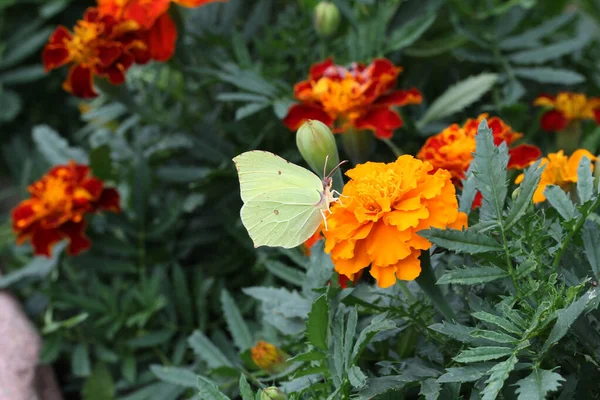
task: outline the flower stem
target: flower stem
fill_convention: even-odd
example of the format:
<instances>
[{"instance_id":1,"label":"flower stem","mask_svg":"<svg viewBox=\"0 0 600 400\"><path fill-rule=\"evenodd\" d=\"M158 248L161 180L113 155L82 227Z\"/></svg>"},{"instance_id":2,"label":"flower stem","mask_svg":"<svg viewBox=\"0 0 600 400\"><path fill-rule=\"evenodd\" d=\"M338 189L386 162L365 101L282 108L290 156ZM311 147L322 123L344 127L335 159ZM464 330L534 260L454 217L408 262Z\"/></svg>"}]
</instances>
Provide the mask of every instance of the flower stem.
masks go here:
<instances>
[{"instance_id":1,"label":"flower stem","mask_svg":"<svg viewBox=\"0 0 600 400\"><path fill-rule=\"evenodd\" d=\"M350 128L348 128L342 135L342 144L345 152L351 162L355 165L367 162L375 147L375 143L372 132Z\"/></svg>"},{"instance_id":2,"label":"flower stem","mask_svg":"<svg viewBox=\"0 0 600 400\"><path fill-rule=\"evenodd\" d=\"M399 157L405 153L399 148L399 147L395 145L391 139L386 138L382 138L381 141L385 143L390 149L394 154L397 157Z\"/></svg>"},{"instance_id":3,"label":"flower stem","mask_svg":"<svg viewBox=\"0 0 600 400\"><path fill-rule=\"evenodd\" d=\"M440 289L436 284L436 280L434 272L431 265L429 251L423 250L420 257L421 265L421 273L416 279L417 283L426 295L427 295L434 305L447 320L451 321L456 320L456 315L446 301Z\"/></svg>"},{"instance_id":4,"label":"flower stem","mask_svg":"<svg viewBox=\"0 0 600 400\"><path fill-rule=\"evenodd\" d=\"M578 148L579 148L579 145L582 133L581 122L576 120L570 122L564 129L556 133L556 145L559 150L563 149L566 154L570 154Z\"/></svg>"}]
</instances>

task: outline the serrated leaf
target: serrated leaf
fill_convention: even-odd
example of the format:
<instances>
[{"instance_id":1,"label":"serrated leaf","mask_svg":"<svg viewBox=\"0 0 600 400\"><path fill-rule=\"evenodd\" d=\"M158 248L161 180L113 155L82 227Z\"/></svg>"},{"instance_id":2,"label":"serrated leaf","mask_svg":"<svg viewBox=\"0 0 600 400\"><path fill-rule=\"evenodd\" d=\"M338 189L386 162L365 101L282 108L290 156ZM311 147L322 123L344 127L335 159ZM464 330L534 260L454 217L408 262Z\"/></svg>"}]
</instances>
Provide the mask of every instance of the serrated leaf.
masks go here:
<instances>
[{"instance_id":1,"label":"serrated leaf","mask_svg":"<svg viewBox=\"0 0 600 400\"><path fill-rule=\"evenodd\" d=\"M250 103L246 105L237 109L235 115L235 120L238 121L256 113L264 109L269 106L269 103Z\"/></svg>"},{"instance_id":2,"label":"serrated leaf","mask_svg":"<svg viewBox=\"0 0 600 400\"><path fill-rule=\"evenodd\" d=\"M470 254L476 254L503 250L502 245L492 238L475 232L450 229L446 230L435 228L431 228L428 230L423 230L416 233L427 239L433 243L443 248L457 252L462 252Z\"/></svg>"},{"instance_id":3,"label":"serrated leaf","mask_svg":"<svg viewBox=\"0 0 600 400\"><path fill-rule=\"evenodd\" d=\"M586 46L589 41L590 37L586 35L582 35L573 39L561 41L552 45L537 47L533 49L529 49L514 53L509 56L509 60L515 63L522 64L541 64L561 57L565 55L570 54L579 50Z\"/></svg>"},{"instance_id":4,"label":"serrated leaf","mask_svg":"<svg viewBox=\"0 0 600 400\"><path fill-rule=\"evenodd\" d=\"M566 194L563 189L558 186L552 185L548 185L544 192L545 197L552 206L561 216L565 221L569 221L575 218L578 214L573 203Z\"/></svg>"},{"instance_id":5,"label":"serrated leaf","mask_svg":"<svg viewBox=\"0 0 600 400\"><path fill-rule=\"evenodd\" d=\"M304 353L301 353L287 360L290 362L300 362L311 361L322 360L327 358L327 355L325 353L315 350Z\"/></svg>"},{"instance_id":6,"label":"serrated leaf","mask_svg":"<svg viewBox=\"0 0 600 400\"><path fill-rule=\"evenodd\" d=\"M233 367L233 365L229 359L201 332L197 330L188 339L188 343L196 355L207 363L209 367L214 369L222 366Z\"/></svg>"},{"instance_id":7,"label":"serrated leaf","mask_svg":"<svg viewBox=\"0 0 600 400\"><path fill-rule=\"evenodd\" d=\"M482 346L480 347L464 350L457 356L453 359L457 362L468 363L492 360L504 357L509 355L515 350L511 347L493 346Z\"/></svg>"},{"instance_id":8,"label":"serrated leaf","mask_svg":"<svg viewBox=\"0 0 600 400\"><path fill-rule=\"evenodd\" d=\"M351 350L352 352L352 346L356 332L357 325L358 319L358 312L356 307L353 307L348 314L345 333L344 338L344 346L343 344L344 352L344 364L346 369L349 369L352 363Z\"/></svg>"},{"instance_id":9,"label":"serrated leaf","mask_svg":"<svg viewBox=\"0 0 600 400\"><path fill-rule=\"evenodd\" d=\"M599 291L598 287L588 291L577 300L565 308L562 309L557 312L557 320L541 350L541 353L545 353L551 346L559 341L568 331L571 326L579 316L583 313L590 302L598 297Z\"/></svg>"},{"instance_id":10,"label":"serrated leaf","mask_svg":"<svg viewBox=\"0 0 600 400\"><path fill-rule=\"evenodd\" d=\"M242 399L243 400L254 400L255 396L254 391L253 391L244 374L240 374L239 386L240 392Z\"/></svg>"},{"instance_id":11,"label":"serrated leaf","mask_svg":"<svg viewBox=\"0 0 600 400\"><path fill-rule=\"evenodd\" d=\"M486 386L482 392L483 395L482 400L495 400L503 386L510 373L514 368L518 360L515 354L513 355L503 362L497 364L492 368L490 370L491 374L486 382Z\"/></svg>"},{"instance_id":12,"label":"serrated leaf","mask_svg":"<svg viewBox=\"0 0 600 400\"><path fill-rule=\"evenodd\" d=\"M538 186L542 173L545 168L545 165L540 167L541 160L538 160L525 171L523 180L519 187L518 197L511 206L508 215L505 220L505 229L508 229L524 215L531 202L534 193Z\"/></svg>"},{"instance_id":13,"label":"serrated leaf","mask_svg":"<svg viewBox=\"0 0 600 400\"><path fill-rule=\"evenodd\" d=\"M174 367L167 367L159 365L151 365L150 368L151 372L160 380L180 386L190 388L196 387L197 381L197 375L190 370L184 368Z\"/></svg>"},{"instance_id":14,"label":"serrated leaf","mask_svg":"<svg viewBox=\"0 0 600 400\"><path fill-rule=\"evenodd\" d=\"M219 389L216 384L204 377L198 376L196 385L199 392L199 396L201 400L230 400L230 398L223 394Z\"/></svg>"},{"instance_id":15,"label":"serrated leaf","mask_svg":"<svg viewBox=\"0 0 600 400\"><path fill-rule=\"evenodd\" d=\"M264 264L268 271L277 277L293 285L301 286L306 278L306 275L299 270L295 268L290 267L283 263L275 260L266 260Z\"/></svg>"},{"instance_id":16,"label":"serrated leaf","mask_svg":"<svg viewBox=\"0 0 600 400\"><path fill-rule=\"evenodd\" d=\"M482 205L480 215L481 219L485 221L494 220L501 221L503 213L504 204L507 193L508 186L506 169L508 162L508 151L505 141L499 146L495 146L492 131L488 126L485 118L479 125L476 140L476 151L472 163L473 173L476 179L476 186L482 196Z\"/></svg>"},{"instance_id":17,"label":"serrated leaf","mask_svg":"<svg viewBox=\"0 0 600 400\"><path fill-rule=\"evenodd\" d=\"M510 333L513 333L517 335L521 335L523 333L521 329L507 319L484 311L473 312L472 315L473 317L490 324L495 325L501 328Z\"/></svg>"},{"instance_id":18,"label":"serrated leaf","mask_svg":"<svg viewBox=\"0 0 600 400\"><path fill-rule=\"evenodd\" d=\"M470 333L473 329L473 328L458 324L445 322L430 325L428 328L448 336L454 339L464 343L469 343L473 341L473 339L470 335Z\"/></svg>"},{"instance_id":19,"label":"serrated leaf","mask_svg":"<svg viewBox=\"0 0 600 400\"><path fill-rule=\"evenodd\" d=\"M584 224L582 231L582 237L586 256L596 279L600 279L600 229L597 224L591 221L587 220Z\"/></svg>"},{"instance_id":20,"label":"serrated leaf","mask_svg":"<svg viewBox=\"0 0 600 400\"><path fill-rule=\"evenodd\" d=\"M473 338L479 338L491 341L502 344L508 344L517 342L519 339L504 333L486 330L479 329L475 329L469 333Z\"/></svg>"},{"instance_id":21,"label":"serrated leaf","mask_svg":"<svg viewBox=\"0 0 600 400\"><path fill-rule=\"evenodd\" d=\"M115 388L114 381L107 367L104 364L100 363L95 366L91 375L86 381L82 389L82 394L83 400L111 400L115 399Z\"/></svg>"},{"instance_id":22,"label":"serrated leaf","mask_svg":"<svg viewBox=\"0 0 600 400\"><path fill-rule=\"evenodd\" d=\"M526 260L521 263L517 265L516 272L517 274L517 278L521 278L529 274L535 270L537 266L537 262L534 260Z\"/></svg>"},{"instance_id":23,"label":"serrated leaf","mask_svg":"<svg viewBox=\"0 0 600 400\"><path fill-rule=\"evenodd\" d=\"M370 400L374 398L378 395L391 391L398 391L402 389L406 386L406 382L399 381L396 376L386 376L384 377L379 377L368 379L367 385L359 392L357 399L360 400Z\"/></svg>"},{"instance_id":24,"label":"serrated leaf","mask_svg":"<svg viewBox=\"0 0 600 400\"><path fill-rule=\"evenodd\" d=\"M518 396L517 400L544 400L549 392L556 391L561 385L561 381L566 380L560 375L552 371L534 368L533 372L528 376L516 382L517 389L515 391Z\"/></svg>"},{"instance_id":25,"label":"serrated leaf","mask_svg":"<svg viewBox=\"0 0 600 400\"><path fill-rule=\"evenodd\" d=\"M568 70L546 67L534 67L530 68L513 68L512 71L518 77L542 83L566 85L573 85L581 83L585 81L585 77L582 75L576 72Z\"/></svg>"},{"instance_id":26,"label":"serrated leaf","mask_svg":"<svg viewBox=\"0 0 600 400\"><path fill-rule=\"evenodd\" d=\"M329 305L327 295L323 293L313 304L310 313L309 312L306 328L306 332L307 338L312 345L323 350L328 350L328 337L329 315Z\"/></svg>"},{"instance_id":27,"label":"serrated leaf","mask_svg":"<svg viewBox=\"0 0 600 400\"><path fill-rule=\"evenodd\" d=\"M437 379L437 383L469 382L478 380L489 373L487 372L496 364L489 362L485 363L468 365L463 367L456 367L446 368L446 373L441 376Z\"/></svg>"},{"instance_id":28,"label":"serrated leaf","mask_svg":"<svg viewBox=\"0 0 600 400\"><path fill-rule=\"evenodd\" d=\"M33 140L38 150L51 165L66 164L71 160L75 161L82 164L88 164L89 162L87 155L84 151L78 148L70 147L67 141L63 138L55 131L48 126L44 125L39 125L33 128L32 135Z\"/></svg>"},{"instance_id":29,"label":"serrated leaf","mask_svg":"<svg viewBox=\"0 0 600 400\"><path fill-rule=\"evenodd\" d=\"M360 354L376 333L381 331L395 328L396 324L392 321L387 319L387 313L383 313L378 315L373 318L368 326L362 330L358 337L353 349L351 358L353 363L356 363Z\"/></svg>"},{"instance_id":30,"label":"serrated leaf","mask_svg":"<svg viewBox=\"0 0 600 400\"><path fill-rule=\"evenodd\" d=\"M254 345L253 337L235 302L227 290L223 289L221 293L221 301L223 313L230 333L231 333L235 346L242 352L250 348Z\"/></svg>"},{"instance_id":31,"label":"serrated leaf","mask_svg":"<svg viewBox=\"0 0 600 400\"><path fill-rule=\"evenodd\" d=\"M547 20L542 24L534 28L528 30L520 34L508 37L503 40L499 43L499 47L502 49L508 50L531 47L535 47L539 45L538 40L543 38L552 33L564 25L572 20L576 13L565 13L551 19Z\"/></svg>"},{"instance_id":32,"label":"serrated leaf","mask_svg":"<svg viewBox=\"0 0 600 400\"><path fill-rule=\"evenodd\" d=\"M387 52L398 51L411 45L423 35L436 19L436 14L431 15L427 15L413 19L403 25L398 29L392 32L387 40Z\"/></svg>"},{"instance_id":33,"label":"serrated leaf","mask_svg":"<svg viewBox=\"0 0 600 400\"><path fill-rule=\"evenodd\" d=\"M436 380L435 378L430 378L422 381L421 384L420 395L424 396L424 400L437 400L441 393L442 388L440 384Z\"/></svg>"},{"instance_id":34,"label":"serrated leaf","mask_svg":"<svg viewBox=\"0 0 600 400\"><path fill-rule=\"evenodd\" d=\"M473 202L477 193L475 185L475 178L472 171L470 166L466 174L466 178L462 182L462 191L460 195L459 204L459 211L469 214L472 208Z\"/></svg>"},{"instance_id":35,"label":"serrated leaf","mask_svg":"<svg viewBox=\"0 0 600 400\"><path fill-rule=\"evenodd\" d=\"M349 368L348 373L348 378L351 385L356 389L360 389L364 387L367 382L367 377L358 366L355 365Z\"/></svg>"},{"instance_id":36,"label":"serrated leaf","mask_svg":"<svg viewBox=\"0 0 600 400\"><path fill-rule=\"evenodd\" d=\"M494 266L485 266L483 267L473 267L453 270L445 273L437 282L437 284L448 284L471 285L485 283L504 278L509 276L508 272Z\"/></svg>"},{"instance_id":37,"label":"serrated leaf","mask_svg":"<svg viewBox=\"0 0 600 400\"><path fill-rule=\"evenodd\" d=\"M590 160L584 156L581 160L578 167L577 174L578 178L576 186L580 204L584 204L591 199L594 193L594 178L593 178Z\"/></svg>"},{"instance_id":38,"label":"serrated leaf","mask_svg":"<svg viewBox=\"0 0 600 400\"><path fill-rule=\"evenodd\" d=\"M485 73L479 75L470 77L450 87L430 105L425 114L417 123L419 130L429 123L446 117L460 111L480 99L485 93L489 91L496 82L498 77L497 74Z\"/></svg>"}]
</instances>

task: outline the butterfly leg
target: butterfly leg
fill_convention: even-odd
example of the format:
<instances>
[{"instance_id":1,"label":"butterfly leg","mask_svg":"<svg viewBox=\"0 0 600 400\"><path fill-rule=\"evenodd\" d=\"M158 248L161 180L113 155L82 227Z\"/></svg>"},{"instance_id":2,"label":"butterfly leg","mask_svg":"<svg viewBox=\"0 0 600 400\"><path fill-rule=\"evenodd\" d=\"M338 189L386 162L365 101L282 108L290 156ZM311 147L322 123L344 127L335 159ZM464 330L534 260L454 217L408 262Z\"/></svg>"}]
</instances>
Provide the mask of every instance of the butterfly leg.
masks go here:
<instances>
[{"instance_id":1,"label":"butterfly leg","mask_svg":"<svg viewBox=\"0 0 600 400\"><path fill-rule=\"evenodd\" d=\"M325 214L323 210L321 208L320 212L322 216L324 223L326 232L328 230L327 219Z\"/></svg>"}]
</instances>

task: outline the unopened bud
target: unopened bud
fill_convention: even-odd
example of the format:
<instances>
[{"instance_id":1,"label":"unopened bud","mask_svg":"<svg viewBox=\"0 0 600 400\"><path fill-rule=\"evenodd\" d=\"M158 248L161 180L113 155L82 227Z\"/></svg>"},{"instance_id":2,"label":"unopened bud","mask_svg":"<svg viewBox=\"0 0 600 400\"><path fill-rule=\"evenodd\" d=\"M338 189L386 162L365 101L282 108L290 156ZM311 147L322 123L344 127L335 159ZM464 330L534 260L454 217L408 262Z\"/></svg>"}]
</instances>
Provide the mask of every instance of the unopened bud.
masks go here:
<instances>
[{"instance_id":1,"label":"unopened bud","mask_svg":"<svg viewBox=\"0 0 600 400\"><path fill-rule=\"evenodd\" d=\"M521 187L517 187L512 193L511 197L513 201L516 201L519 195Z\"/></svg>"},{"instance_id":2,"label":"unopened bud","mask_svg":"<svg viewBox=\"0 0 600 400\"><path fill-rule=\"evenodd\" d=\"M250 349L252 361L260 368L271 373L278 373L283 371L288 367L288 363L286 361L289 357L289 355L281 350L273 344L263 341L259 341L256 345Z\"/></svg>"},{"instance_id":3,"label":"unopened bud","mask_svg":"<svg viewBox=\"0 0 600 400\"><path fill-rule=\"evenodd\" d=\"M285 394L279 389L276 387L269 387L264 390L263 391L261 395L261 400L286 400L287 398Z\"/></svg>"},{"instance_id":4,"label":"unopened bud","mask_svg":"<svg viewBox=\"0 0 600 400\"><path fill-rule=\"evenodd\" d=\"M315 7L314 14L314 26L317 33L320 37L325 38L329 37L337 31L341 20L340 12L337 6L333 3L329 1L322 1Z\"/></svg>"},{"instance_id":5,"label":"unopened bud","mask_svg":"<svg viewBox=\"0 0 600 400\"><path fill-rule=\"evenodd\" d=\"M339 164L339 156L335 139L333 134L327 125L317 120L309 120L301 126L297 132L296 139L297 146L304 159L313 170L320 176L325 170L325 175ZM325 165L327 159L327 167Z\"/></svg>"}]
</instances>

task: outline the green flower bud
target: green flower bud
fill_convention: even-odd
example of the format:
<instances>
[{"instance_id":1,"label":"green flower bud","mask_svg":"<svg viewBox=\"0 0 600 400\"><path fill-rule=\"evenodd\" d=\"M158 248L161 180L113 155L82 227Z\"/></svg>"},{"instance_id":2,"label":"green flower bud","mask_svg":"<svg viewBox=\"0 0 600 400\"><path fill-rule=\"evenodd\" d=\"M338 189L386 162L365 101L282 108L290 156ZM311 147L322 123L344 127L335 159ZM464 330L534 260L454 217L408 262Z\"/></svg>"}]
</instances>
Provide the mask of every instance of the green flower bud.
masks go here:
<instances>
[{"instance_id":1,"label":"green flower bud","mask_svg":"<svg viewBox=\"0 0 600 400\"><path fill-rule=\"evenodd\" d=\"M340 11L334 3L327 1L323 1L316 6L314 12L314 26L317 33L320 37L325 38L332 36L337 30L341 20Z\"/></svg>"},{"instance_id":2,"label":"green flower bud","mask_svg":"<svg viewBox=\"0 0 600 400\"><path fill-rule=\"evenodd\" d=\"M263 391L261 395L261 400L286 400L287 398L285 394L279 389L276 387L269 387L264 390Z\"/></svg>"},{"instance_id":3,"label":"green flower bud","mask_svg":"<svg viewBox=\"0 0 600 400\"><path fill-rule=\"evenodd\" d=\"M513 201L516 201L520 193L521 188L519 187L517 187L512 193L511 197Z\"/></svg>"},{"instance_id":4,"label":"green flower bud","mask_svg":"<svg viewBox=\"0 0 600 400\"><path fill-rule=\"evenodd\" d=\"M327 125L317 120L309 120L301 126L297 132L296 139L297 146L301 154L310 167L319 175L323 174L325 166L326 175L336 166L339 164L339 156L335 139L333 134ZM327 158L327 166L324 165Z\"/></svg>"}]
</instances>

